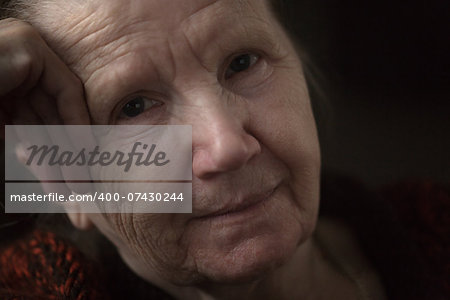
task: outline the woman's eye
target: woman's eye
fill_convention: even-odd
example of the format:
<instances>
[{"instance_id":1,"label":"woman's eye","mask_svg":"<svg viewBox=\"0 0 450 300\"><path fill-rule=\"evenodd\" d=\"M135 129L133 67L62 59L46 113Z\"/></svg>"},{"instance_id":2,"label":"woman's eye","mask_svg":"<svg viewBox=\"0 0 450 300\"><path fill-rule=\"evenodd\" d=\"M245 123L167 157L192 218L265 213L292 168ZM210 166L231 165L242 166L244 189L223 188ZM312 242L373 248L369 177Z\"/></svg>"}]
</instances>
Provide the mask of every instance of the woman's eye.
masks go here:
<instances>
[{"instance_id":1,"label":"woman's eye","mask_svg":"<svg viewBox=\"0 0 450 300\"><path fill-rule=\"evenodd\" d=\"M252 66L258 61L259 57L258 55L252 54L243 54L234 58L228 67L228 68L226 72L225 77L227 79L231 77L236 73L242 72L248 69Z\"/></svg>"},{"instance_id":2,"label":"woman's eye","mask_svg":"<svg viewBox=\"0 0 450 300\"><path fill-rule=\"evenodd\" d=\"M125 104L120 113L120 117L123 118L132 118L137 116L144 112L146 110L156 105L156 106L160 105L160 103L154 100L141 96L137 96Z\"/></svg>"}]
</instances>

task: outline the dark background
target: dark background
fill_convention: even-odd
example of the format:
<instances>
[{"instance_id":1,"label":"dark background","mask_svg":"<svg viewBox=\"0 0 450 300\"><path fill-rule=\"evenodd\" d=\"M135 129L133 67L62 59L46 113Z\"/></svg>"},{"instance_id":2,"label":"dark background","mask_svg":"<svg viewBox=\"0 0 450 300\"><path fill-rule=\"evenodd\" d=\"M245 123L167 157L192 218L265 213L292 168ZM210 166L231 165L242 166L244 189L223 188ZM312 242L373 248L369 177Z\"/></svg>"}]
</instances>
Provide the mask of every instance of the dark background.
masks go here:
<instances>
[{"instance_id":1,"label":"dark background","mask_svg":"<svg viewBox=\"0 0 450 300\"><path fill-rule=\"evenodd\" d=\"M442 1L367 1L347 0L333 1L303 0L296 2L292 1L289 15L294 21L294 29L301 43L322 75L320 91L325 92L325 97L312 92L316 115L319 119L319 130L324 166L360 178L370 186L374 187L402 180L427 179L450 184L450 78L449 74L450 58L450 17L448 5Z\"/></svg>"}]
</instances>

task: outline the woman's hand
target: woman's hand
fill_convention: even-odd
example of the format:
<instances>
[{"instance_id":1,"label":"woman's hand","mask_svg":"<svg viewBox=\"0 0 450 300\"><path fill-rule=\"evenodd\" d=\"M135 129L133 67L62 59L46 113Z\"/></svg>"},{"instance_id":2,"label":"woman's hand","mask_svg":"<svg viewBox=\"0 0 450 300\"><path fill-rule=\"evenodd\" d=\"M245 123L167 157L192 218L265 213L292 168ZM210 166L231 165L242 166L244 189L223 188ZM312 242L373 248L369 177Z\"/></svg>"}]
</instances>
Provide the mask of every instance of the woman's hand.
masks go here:
<instances>
[{"instance_id":1,"label":"woman's hand","mask_svg":"<svg viewBox=\"0 0 450 300\"><path fill-rule=\"evenodd\" d=\"M36 29L27 23L16 19L9 19L0 20L0 115L2 126L6 124L45 124L52 125L71 124L86 125L90 123L88 111L84 97L83 87L80 81L48 46Z\"/></svg>"},{"instance_id":2,"label":"woman's hand","mask_svg":"<svg viewBox=\"0 0 450 300\"><path fill-rule=\"evenodd\" d=\"M0 20L0 116L2 127L2 137L5 133L3 129L6 124L21 125L90 125L90 119L84 95L83 85L76 75L72 73L65 64L46 43L37 30L27 23L19 20L13 18ZM14 128L17 135L22 144L17 147L16 154L20 160L24 161L24 146L34 140L44 144L50 144L57 139L60 144L63 139L65 145L74 149L81 148L94 142L92 136L76 137L63 128L55 134L55 130L50 130L43 136L35 136L27 130ZM45 167L27 166L38 179L43 180L42 185L46 192L54 192L54 187L44 181L48 178L69 180L74 177L74 169L66 167L56 168L44 163ZM90 188L85 185L80 188L67 181L61 192L70 193L70 191L86 191ZM89 180L90 176L87 167L77 176Z\"/></svg>"}]
</instances>

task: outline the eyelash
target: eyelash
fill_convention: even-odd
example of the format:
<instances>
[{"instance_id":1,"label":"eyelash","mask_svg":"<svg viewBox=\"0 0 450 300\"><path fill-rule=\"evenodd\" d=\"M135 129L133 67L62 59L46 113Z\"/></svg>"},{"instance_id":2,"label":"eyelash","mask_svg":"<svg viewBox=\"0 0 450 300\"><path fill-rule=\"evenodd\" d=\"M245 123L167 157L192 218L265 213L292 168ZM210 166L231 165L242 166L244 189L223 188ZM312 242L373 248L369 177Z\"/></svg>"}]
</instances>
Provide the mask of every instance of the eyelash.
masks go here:
<instances>
[{"instance_id":1,"label":"eyelash","mask_svg":"<svg viewBox=\"0 0 450 300\"><path fill-rule=\"evenodd\" d=\"M144 113L149 110L155 107L160 107L158 106L164 105L161 102L141 95L137 95L127 99L126 103L120 107L118 118L120 120L133 119ZM133 116L130 116L124 115L124 110L127 106L129 104L137 100L142 100L142 103L135 102L134 104L143 105L142 111L137 114ZM149 101L151 106L147 107L149 105Z\"/></svg>"},{"instance_id":2,"label":"eyelash","mask_svg":"<svg viewBox=\"0 0 450 300\"><path fill-rule=\"evenodd\" d=\"M250 52L241 52L240 54L234 55L233 55L231 59L229 59L227 65L226 63L226 68L223 76L225 80L227 80L231 78L236 74L245 72L250 69L255 65L258 63L261 58L258 54L248 51ZM246 55L251 56L252 61L250 61L250 65L247 69L231 74L228 72L230 68L235 60Z\"/></svg>"},{"instance_id":3,"label":"eyelash","mask_svg":"<svg viewBox=\"0 0 450 300\"><path fill-rule=\"evenodd\" d=\"M118 120L134 119L138 117L147 111L155 106L157 107L163 105L161 102L139 95L137 95L126 101L125 104L121 106L119 111ZM233 55L226 65L226 68L224 72L223 78L226 80L232 79L237 74L246 72L257 64L261 58L260 55L250 52L242 52L239 54ZM133 116L123 116L123 111L126 107L126 106L132 102L137 99L142 99L152 101L154 105L149 108L144 107L143 111ZM240 63L249 63L248 67L244 66L244 68L240 71L236 71L228 72L233 67L233 63L241 57ZM250 61L241 61L247 58L244 56L249 56ZM234 67L239 67L238 65Z\"/></svg>"}]
</instances>

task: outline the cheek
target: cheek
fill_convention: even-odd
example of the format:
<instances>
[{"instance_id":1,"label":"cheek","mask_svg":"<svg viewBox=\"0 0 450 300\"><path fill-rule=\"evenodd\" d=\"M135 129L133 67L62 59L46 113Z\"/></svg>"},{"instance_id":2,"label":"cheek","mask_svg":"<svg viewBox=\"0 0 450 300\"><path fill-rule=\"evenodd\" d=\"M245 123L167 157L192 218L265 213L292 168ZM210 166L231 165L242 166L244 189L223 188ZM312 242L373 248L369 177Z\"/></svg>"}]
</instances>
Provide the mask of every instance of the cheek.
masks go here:
<instances>
[{"instance_id":1,"label":"cheek","mask_svg":"<svg viewBox=\"0 0 450 300\"><path fill-rule=\"evenodd\" d=\"M320 165L320 152L315 122L305 81L300 70L293 69L291 70L282 70L276 73L273 78L263 91L252 97L248 102L251 122L250 127L251 133L277 157L285 162L292 169L302 169L307 165Z\"/></svg>"},{"instance_id":2,"label":"cheek","mask_svg":"<svg viewBox=\"0 0 450 300\"><path fill-rule=\"evenodd\" d=\"M300 220L306 232L312 232L317 217L319 198L320 166L320 151L315 122L305 81L300 70L291 69L284 72L279 72L265 91L256 99L250 101L251 122L250 129L252 133L268 150L274 159L279 160L289 171L288 183L293 194L295 201L301 212Z\"/></svg>"},{"instance_id":3,"label":"cheek","mask_svg":"<svg viewBox=\"0 0 450 300\"><path fill-rule=\"evenodd\" d=\"M182 266L186 264L185 260L187 250L180 242L183 232L173 228L182 228L174 217L167 214L108 214L109 223L106 229L101 230L115 245L126 261L130 262L135 266L139 266L148 272L158 274L158 276L169 277L174 274L181 273Z\"/></svg>"}]
</instances>

